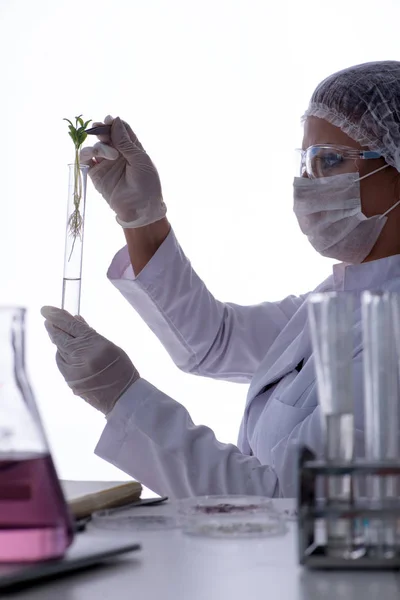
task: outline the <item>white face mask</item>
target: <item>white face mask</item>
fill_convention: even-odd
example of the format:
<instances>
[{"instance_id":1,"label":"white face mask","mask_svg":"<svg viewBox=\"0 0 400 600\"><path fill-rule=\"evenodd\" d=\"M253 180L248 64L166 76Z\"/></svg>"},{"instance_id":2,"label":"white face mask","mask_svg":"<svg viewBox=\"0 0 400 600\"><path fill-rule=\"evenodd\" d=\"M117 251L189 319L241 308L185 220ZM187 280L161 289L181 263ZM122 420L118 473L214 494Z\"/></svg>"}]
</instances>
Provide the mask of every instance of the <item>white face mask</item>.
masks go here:
<instances>
[{"instance_id":1,"label":"white face mask","mask_svg":"<svg viewBox=\"0 0 400 600\"><path fill-rule=\"evenodd\" d=\"M308 238L313 247L323 256L333 258L343 262L354 264L360 263L368 256L376 242L387 220L387 214L400 204L400 200L384 214L367 218L362 212L359 181L389 166L386 165L361 178L358 173L350 173L314 179L295 177L294 182L294 204L293 208L301 230Z\"/></svg>"}]
</instances>

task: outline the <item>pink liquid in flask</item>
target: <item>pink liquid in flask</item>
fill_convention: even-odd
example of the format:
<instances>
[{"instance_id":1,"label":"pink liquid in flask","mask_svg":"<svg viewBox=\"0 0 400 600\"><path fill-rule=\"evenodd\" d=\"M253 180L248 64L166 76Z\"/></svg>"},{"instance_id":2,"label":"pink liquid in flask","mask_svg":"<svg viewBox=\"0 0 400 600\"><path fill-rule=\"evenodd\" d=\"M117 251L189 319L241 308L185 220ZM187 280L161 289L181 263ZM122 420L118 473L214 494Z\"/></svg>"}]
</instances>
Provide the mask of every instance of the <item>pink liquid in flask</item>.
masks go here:
<instances>
[{"instance_id":1,"label":"pink liquid in flask","mask_svg":"<svg viewBox=\"0 0 400 600\"><path fill-rule=\"evenodd\" d=\"M50 454L14 453L8 455L0 453L0 563L33 562L61 557L73 540L72 522Z\"/></svg>"},{"instance_id":2,"label":"pink liquid in flask","mask_svg":"<svg viewBox=\"0 0 400 600\"><path fill-rule=\"evenodd\" d=\"M11 563L32 562L60 558L73 540L72 522L49 450L45 434L25 369L25 310L17 307L0 307L0 563Z\"/></svg>"}]
</instances>

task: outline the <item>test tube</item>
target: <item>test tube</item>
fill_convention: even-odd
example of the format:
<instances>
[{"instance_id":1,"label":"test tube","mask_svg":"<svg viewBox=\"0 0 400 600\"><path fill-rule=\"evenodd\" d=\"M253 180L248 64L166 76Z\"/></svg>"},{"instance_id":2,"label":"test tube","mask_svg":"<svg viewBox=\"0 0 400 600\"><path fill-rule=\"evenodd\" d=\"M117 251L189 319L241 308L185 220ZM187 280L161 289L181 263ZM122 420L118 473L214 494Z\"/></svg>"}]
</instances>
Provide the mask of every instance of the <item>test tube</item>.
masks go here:
<instances>
[{"instance_id":1,"label":"test tube","mask_svg":"<svg viewBox=\"0 0 400 600\"><path fill-rule=\"evenodd\" d=\"M308 312L316 373L319 402L322 418L322 427L325 439L325 461L330 462L352 462L354 455L354 423L352 359L353 349L353 298L351 294L343 292L333 293L318 293L310 295L308 305ZM349 558L354 550L355 539L354 526L351 521L343 519L328 519L326 526L327 551L330 556ZM327 505L342 508L350 506L353 497L352 478L347 475L338 477L332 476L327 478L325 490Z\"/></svg>"},{"instance_id":2,"label":"test tube","mask_svg":"<svg viewBox=\"0 0 400 600\"><path fill-rule=\"evenodd\" d=\"M364 358L365 429L365 456L371 461L397 461L399 457L399 396L398 359L396 355L396 335L399 331L399 295L388 292L377 292L365 291L362 296L362 315ZM371 520L368 525L368 542L375 547L378 554L388 556L394 553L396 542L396 522L393 518L385 520ZM367 495L369 501L380 506L386 506L399 495L398 477L369 476L367 480Z\"/></svg>"},{"instance_id":3,"label":"test tube","mask_svg":"<svg viewBox=\"0 0 400 600\"><path fill-rule=\"evenodd\" d=\"M64 265L62 295L62 308L74 315L80 315L81 282L82 280L82 266L84 235L84 228L86 197L87 177L88 165L69 164L69 180L67 210L67 219L65 237Z\"/></svg>"}]
</instances>

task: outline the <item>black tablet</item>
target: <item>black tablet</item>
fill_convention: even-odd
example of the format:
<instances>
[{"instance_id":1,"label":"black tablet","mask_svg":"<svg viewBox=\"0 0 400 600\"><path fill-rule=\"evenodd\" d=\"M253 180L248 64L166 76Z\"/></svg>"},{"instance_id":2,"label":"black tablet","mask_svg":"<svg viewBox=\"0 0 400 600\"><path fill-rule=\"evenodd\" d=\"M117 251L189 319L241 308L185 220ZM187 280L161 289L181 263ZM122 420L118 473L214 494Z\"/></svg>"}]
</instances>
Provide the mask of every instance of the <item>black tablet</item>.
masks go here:
<instances>
[{"instance_id":1,"label":"black tablet","mask_svg":"<svg viewBox=\"0 0 400 600\"><path fill-rule=\"evenodd\" d=\"M44 580L93 566L121 554L139 550L141 546L137 543L129 543L91 535L89 532L77 535L72 545L68 550L65 556L61 559L30 564L10 564L0 563L0 591L17 586L22 586L40 582Z\"/></svg>"}]
</instances>

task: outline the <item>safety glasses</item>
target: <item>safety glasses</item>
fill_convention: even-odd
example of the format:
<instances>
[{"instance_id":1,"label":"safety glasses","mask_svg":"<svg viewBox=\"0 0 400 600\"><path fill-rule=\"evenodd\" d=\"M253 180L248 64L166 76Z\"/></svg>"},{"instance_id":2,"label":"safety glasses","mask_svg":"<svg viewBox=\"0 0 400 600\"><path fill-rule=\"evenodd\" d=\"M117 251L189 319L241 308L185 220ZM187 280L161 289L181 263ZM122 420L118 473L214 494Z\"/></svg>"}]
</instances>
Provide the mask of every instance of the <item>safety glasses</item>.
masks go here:
<instances>
[{"instance_id":1,"label":"safety glasses","mask_svg":"<svg viewBox=\"0 0 400 600\"><path fill-rule=\"evenodd\" d=\"M361 159L377 159L382 158L382 154L372 151L360 151L356 149L344 146L326 144L328 145L315 145L311 146L305 150L300 149L297 151L300 158L300 176L306 175L311 179L331 176L343 173L356 172L357 168L356 160Z\"/></svg>"}]
</instances>

